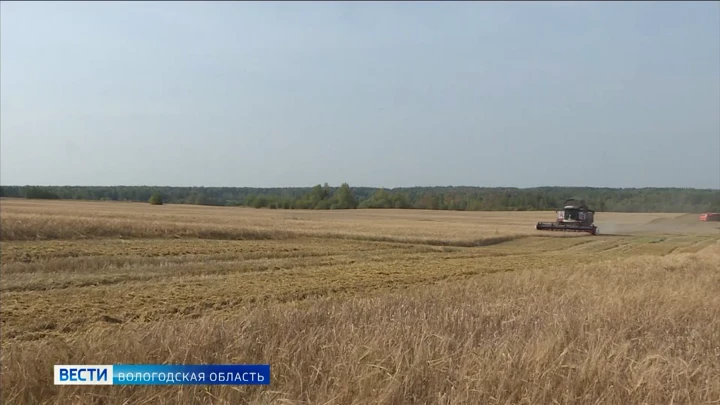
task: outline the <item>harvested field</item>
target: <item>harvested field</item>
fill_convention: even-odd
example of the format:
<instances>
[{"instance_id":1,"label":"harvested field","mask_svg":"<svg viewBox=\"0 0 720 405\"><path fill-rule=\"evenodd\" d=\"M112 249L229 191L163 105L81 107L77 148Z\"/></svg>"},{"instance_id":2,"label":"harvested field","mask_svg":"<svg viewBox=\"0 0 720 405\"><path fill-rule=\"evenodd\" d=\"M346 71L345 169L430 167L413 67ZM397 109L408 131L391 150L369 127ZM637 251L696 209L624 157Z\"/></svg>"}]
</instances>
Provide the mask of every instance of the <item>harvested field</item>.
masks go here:
<instances>
[{"instance_id":1,"label":"harvested field","mask_svg":"<svg viewBox=\"0 0 720 405\"><path fill-rule=\"evenodd\" d=\"M461 404L719 403L720 390L720 224L694 222L682 214L638 214L596 213L601 236L534 231L535 221L553 221L553 212L451 212L404 210L295 211L104 202L32 201L1 199L1 261L0 306L3 403L34 404L223 404L256 403L311 404ZM175 363L241 363L271 363L274 381L270 387L53 387L52 364Z\"/></svg>"}]
</instances>

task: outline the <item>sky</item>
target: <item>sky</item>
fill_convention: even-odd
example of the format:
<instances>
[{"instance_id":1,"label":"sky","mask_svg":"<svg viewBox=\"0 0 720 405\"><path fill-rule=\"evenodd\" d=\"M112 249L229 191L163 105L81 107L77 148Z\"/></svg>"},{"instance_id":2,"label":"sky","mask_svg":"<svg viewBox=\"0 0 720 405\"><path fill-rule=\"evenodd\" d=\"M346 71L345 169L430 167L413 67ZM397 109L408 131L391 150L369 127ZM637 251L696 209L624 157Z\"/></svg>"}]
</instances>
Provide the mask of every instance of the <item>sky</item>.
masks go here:
<instances>
[{"instance_id":1,"label":"sky","mask_svg":"<svg viewBox=\"0 0 720 405\"><path fill-rule=\"evenodd\" d=\"M0 7L0 185L110 185L290 187L324 184L378 187L445 186L522 187L549 186L638 187L688 187L720 189L720 2L331 2L1 2Z\"/></svg>"}]
</instances>

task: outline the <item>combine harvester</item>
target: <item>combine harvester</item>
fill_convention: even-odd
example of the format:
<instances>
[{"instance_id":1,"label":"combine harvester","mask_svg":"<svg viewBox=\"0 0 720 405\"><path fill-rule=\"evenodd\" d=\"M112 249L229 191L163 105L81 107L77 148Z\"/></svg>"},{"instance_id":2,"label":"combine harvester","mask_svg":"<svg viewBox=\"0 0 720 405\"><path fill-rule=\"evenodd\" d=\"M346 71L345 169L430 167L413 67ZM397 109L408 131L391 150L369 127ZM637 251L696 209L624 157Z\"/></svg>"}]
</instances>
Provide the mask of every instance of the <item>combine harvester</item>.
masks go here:
<instances>
[{"instance_id":1,"label":"combine harvester","mask_svg":"<svg viewBox=\"0 0 720 405\"><path fill-rule=\"evenodd\" d=\"M584 200L570 199L565 202L562 210L557 211L557 222L538 222L536 226L536 230L553 231L587 232L593 235L599 234L599 228L594 225L594 211L589 209Z\"/></svg>"},{"instance_id":2,"label":"combine harvester","mask_svg":"<svg viewBox=\"0 0 720 405\"><path fill-rule=\"evenodd\" d=\"M720 213L704 213L699 216L700 221L713 222L720 222Z\"/></svg>"}]
</instances>

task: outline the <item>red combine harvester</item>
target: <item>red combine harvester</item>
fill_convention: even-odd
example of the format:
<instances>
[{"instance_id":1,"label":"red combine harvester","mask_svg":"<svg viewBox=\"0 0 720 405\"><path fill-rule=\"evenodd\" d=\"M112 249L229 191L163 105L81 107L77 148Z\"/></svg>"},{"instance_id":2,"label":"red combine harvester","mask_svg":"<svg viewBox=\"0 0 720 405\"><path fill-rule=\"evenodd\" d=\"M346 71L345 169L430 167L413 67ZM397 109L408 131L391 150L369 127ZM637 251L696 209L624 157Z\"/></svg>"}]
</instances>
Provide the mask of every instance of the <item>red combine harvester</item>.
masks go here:
<instances>
[{"instance_id":1,"label":"red combine harvester","mask_svg":"<svg viewBox=\"0 0 720 405\"><path fill-rule=\"evenodd\" d=\"M599 229L594 224L594 211L589 209L584 200L570 199L565 202L562 210L557 211L557 222L538 222L536 226L536 230L555 231L587 232L593 235L599 234Z\"/></svg>"},{"instance_id":2,"label":"red combine harvester","mask_svg":"<svg viewBox=\"0 0 720 405\"><path fill-rule=\"evenodd\" d=\"M720 213L704 213L699 216L700 221L715 222L720 222Z\"/></svg>"}]
</instances>

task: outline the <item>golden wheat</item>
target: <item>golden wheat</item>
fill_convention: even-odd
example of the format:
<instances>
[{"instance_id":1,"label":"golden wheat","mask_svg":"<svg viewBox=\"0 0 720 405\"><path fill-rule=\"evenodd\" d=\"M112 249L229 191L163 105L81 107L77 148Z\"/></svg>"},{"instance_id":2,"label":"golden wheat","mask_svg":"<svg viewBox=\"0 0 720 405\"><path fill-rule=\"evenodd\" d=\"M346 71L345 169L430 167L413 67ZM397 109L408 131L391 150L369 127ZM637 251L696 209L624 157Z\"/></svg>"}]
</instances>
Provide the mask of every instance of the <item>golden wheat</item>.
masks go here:
<instances>
[{"instance_id":1,"label":"golden wheat","mask_svg":"<svg viewBox=\"0 0 720 405\"><path fill-rule=\"evenodd\" d=\"M551 238L532 230L536 220L552 220L552 213L471 213L408 211L307 212L113 203L2 201L2 270L0 288L2 402L24 404L227 404L250 403L335 404L546 404L717 403L720 399L720 233L702 223L692 232L596 236L553 234ZM52 364L181 363L254 363L272 364L272 384L268 387L59 387L52 384ZM673 221L677 214L601 214L605 220L639 229L653 220Z\"/></svg>"}]
</instances>

